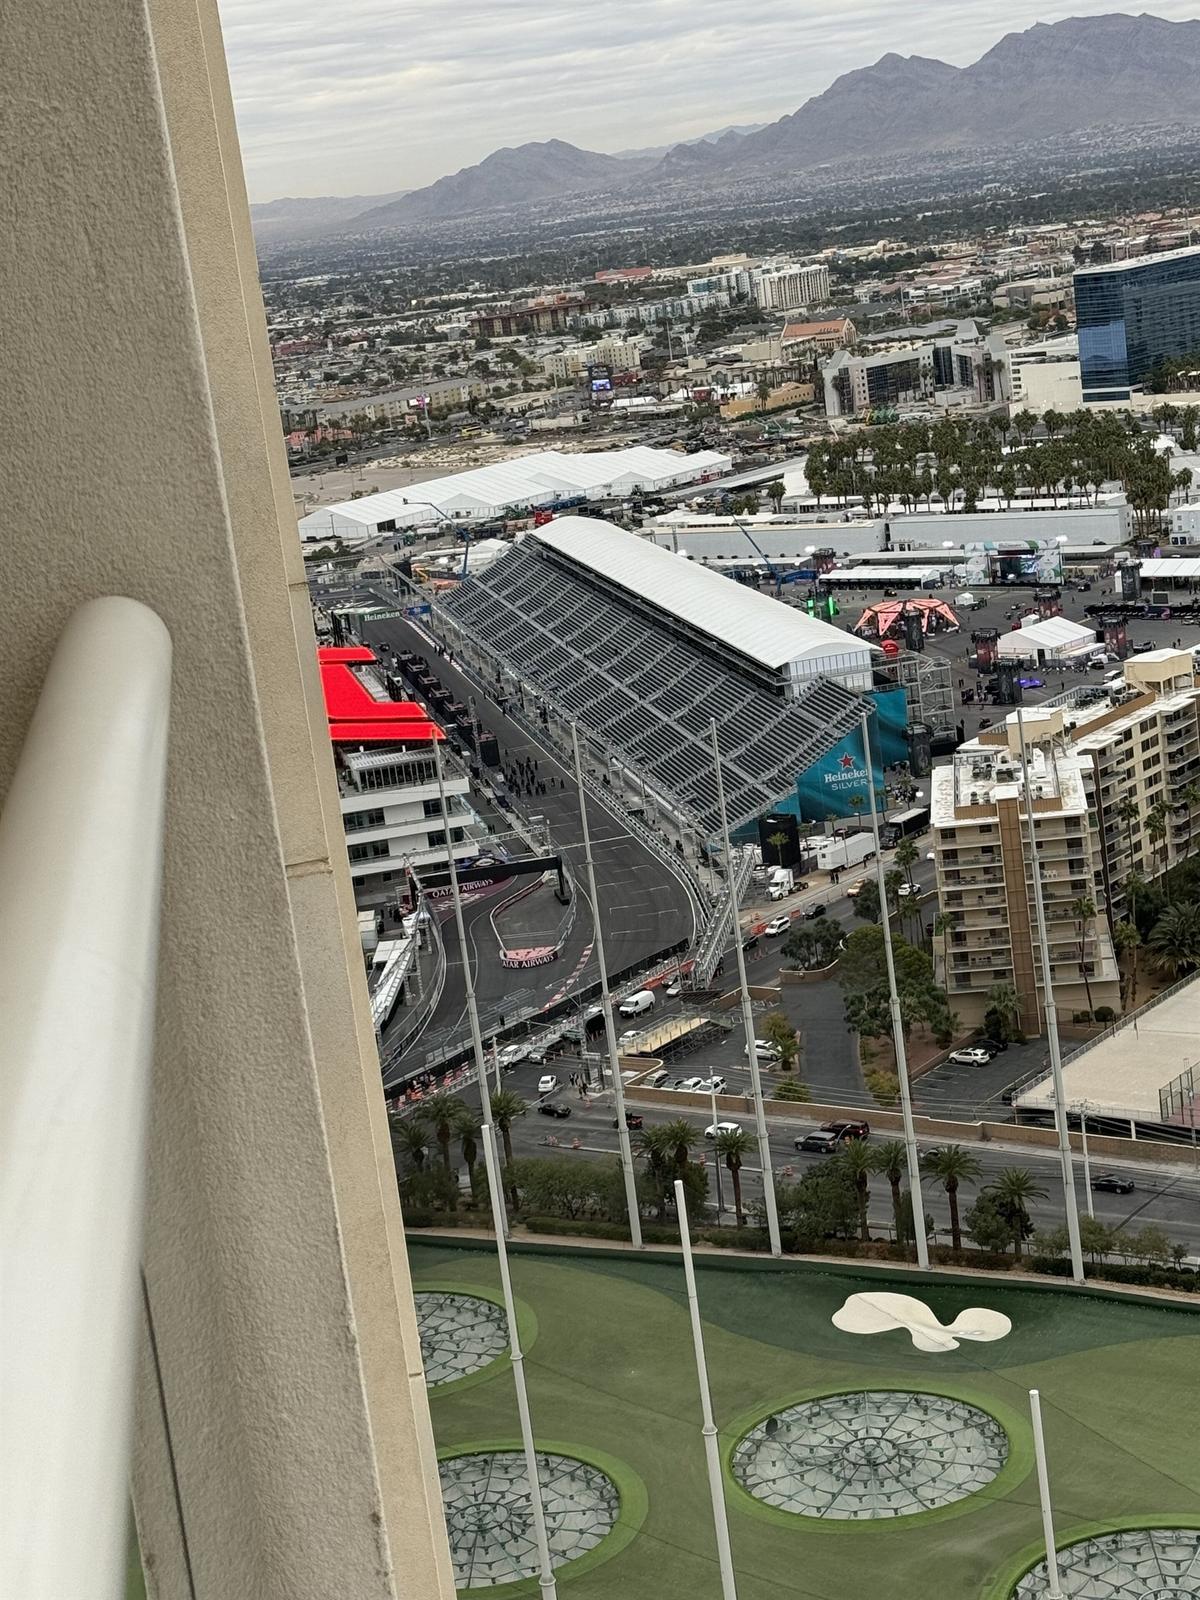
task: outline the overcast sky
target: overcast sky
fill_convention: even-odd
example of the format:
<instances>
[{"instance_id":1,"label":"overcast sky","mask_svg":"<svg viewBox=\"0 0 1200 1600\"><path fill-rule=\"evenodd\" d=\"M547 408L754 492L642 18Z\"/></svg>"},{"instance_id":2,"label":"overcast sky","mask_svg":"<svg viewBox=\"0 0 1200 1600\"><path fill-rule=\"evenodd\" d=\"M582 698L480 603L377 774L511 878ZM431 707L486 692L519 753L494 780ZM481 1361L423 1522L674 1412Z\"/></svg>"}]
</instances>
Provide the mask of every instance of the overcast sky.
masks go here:
<instances>
[{"instance_id":1,"label":"overcast sky","mask_svg":"<svg viewBox=\"0 0 1200 1600\"><path fill-rule=\"evenodd\" d=\"M481 159L498 147L554 137L602 152L662 144L731 124L770 121L793 110L839 75L891 51L935 57L964 66L1005 33L1068 16L1119 11L1120 5L1038 0L733 0L252 0L223 0L222 13L251 197L371 193L418 187ZM1199 0L1156 0L1154 14L1178 20L1200 13Z\"/></svg>"}]
</instances>

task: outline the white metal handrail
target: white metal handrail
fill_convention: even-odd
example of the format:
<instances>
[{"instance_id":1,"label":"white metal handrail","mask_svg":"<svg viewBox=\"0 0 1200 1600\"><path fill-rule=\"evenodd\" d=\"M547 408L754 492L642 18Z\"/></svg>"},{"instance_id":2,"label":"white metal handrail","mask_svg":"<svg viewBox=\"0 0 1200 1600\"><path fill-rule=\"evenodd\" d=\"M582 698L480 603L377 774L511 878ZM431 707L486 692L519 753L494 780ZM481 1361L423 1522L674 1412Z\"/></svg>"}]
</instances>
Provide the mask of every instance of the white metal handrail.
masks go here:
<instances>
[{"instance_id":1,"label":"white metal handrail","mask_svg":"<svg viewBox=\"0 0 1200 1600\"><path fill-rule=\"evenodd\" d=\"M0 817L0 1344L0 1505L0 1593L30 1600L119 1596L124 1584L128 1514L128 1473L142 1211L145 1130L152 1060L172 649L166 627L151 610L130 598L89 600L72 615L54 653Z\"/></svg>"}]
</instances>

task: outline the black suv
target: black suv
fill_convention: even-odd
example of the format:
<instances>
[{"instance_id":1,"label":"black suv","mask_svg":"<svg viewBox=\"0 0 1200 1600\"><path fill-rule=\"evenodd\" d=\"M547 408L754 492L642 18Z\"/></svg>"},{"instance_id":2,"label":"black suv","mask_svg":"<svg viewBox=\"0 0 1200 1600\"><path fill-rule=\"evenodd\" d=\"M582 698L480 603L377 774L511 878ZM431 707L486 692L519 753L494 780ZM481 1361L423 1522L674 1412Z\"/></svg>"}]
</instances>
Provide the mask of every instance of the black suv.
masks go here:
<instances>
[{"instance_id":1,"label":"black suv","mask_svg":"<svg viewBox=\"0 0 1200 1600\"><path fill-rule=\"evenodd\" d=\"M839 1143L848 1140L865 1139L869 1137L870 1129L867 1120L834 1120L821 1125L821 1131L825 1133L832 1133Z\"/></svg>"},{"instance_id":2,"label":"black suv","mask_svg":"<svg viewBox=\"0 0 1200 1600\"><path fill-rule=\"evenodd\" d=\"M974 1047L986 1050L993 1056L1008 1050L1008 1043L1004 1041L998 1041L988 1038L983 1038L974 1041Z\"/></svg>"}]
</instances>

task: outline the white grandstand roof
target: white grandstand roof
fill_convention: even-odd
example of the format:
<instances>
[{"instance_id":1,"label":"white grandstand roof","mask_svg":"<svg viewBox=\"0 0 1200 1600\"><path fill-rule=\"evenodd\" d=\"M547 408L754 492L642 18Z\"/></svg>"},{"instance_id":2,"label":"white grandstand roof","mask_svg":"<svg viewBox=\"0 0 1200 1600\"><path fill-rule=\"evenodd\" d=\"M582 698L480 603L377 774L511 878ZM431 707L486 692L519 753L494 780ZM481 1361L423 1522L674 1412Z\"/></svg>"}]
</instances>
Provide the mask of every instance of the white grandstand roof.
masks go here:
<instances>
[{"instance_id":1,"label":"white grandstand roof","mask_svg":"<svg viewBox=\"0 0 1200 1600\"><path fill-rule=\"evenodd\" d=\"M641 597L664 612L774 670L794 660L811 661L829 656L856 657L866 662L878 649L836 628L609 523L590 517L562 516L526 535Z\"/></svg>"},{"instance_id":2,"label":"white grandstand roof","mask_svg":"<svg viewBox=\"0 0 1200 1600\"><path fill-rule=\"evenodd\" d=\"M729 471L730 458L712 450L689 454L637 445L627 449L586 453L539 451L499 463L320 508L300 520L301 538L321 538L349 527L370 533L383 521L406 527L448 518L492 518L511 507L548 506L581 494L597 498L626 495L636 488L652 491Z\"/></svg>"}]
</instances>

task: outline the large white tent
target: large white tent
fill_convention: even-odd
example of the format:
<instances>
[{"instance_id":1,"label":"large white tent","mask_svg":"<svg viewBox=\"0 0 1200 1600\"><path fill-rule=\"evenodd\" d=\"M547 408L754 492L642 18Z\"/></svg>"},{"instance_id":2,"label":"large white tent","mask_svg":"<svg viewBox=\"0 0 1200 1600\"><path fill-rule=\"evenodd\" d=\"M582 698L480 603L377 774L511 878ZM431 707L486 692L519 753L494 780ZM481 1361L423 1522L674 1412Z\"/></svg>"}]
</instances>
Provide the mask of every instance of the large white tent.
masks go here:
<instances>
[{"instance_id":1,"label":"large white tent","mask_svg":"<svg viewBox=\"0 0 1200 1600\"><path fill-rule=\"evenodd\" d=\"M636 491L655 492L727 473L731 458L711 450L687 454L672 450L637 446L626 449L590 453L536 452L499 463L320 508L299 520L301 540L343 539L348 542L365 541L398 529L426 526L444 520L470 523L497 519L512 511L549 508L584 497L591 500L622 498Z\"/></svg>"},{"instance_id":2,"label":"large white tent","mask_svg":"<svg viewBox=\"0 0 1200 1600\"><path fill-rule=\"evenodd\" d=\"M1062 616L1057 616L1029 623L1000 636L997 647L1000 658L1037 659L1040 654L1052 658L1063 658L1081 654L1098 647L1095 629Z\"/></svg>"}]
</instances>

